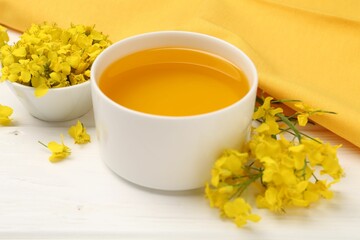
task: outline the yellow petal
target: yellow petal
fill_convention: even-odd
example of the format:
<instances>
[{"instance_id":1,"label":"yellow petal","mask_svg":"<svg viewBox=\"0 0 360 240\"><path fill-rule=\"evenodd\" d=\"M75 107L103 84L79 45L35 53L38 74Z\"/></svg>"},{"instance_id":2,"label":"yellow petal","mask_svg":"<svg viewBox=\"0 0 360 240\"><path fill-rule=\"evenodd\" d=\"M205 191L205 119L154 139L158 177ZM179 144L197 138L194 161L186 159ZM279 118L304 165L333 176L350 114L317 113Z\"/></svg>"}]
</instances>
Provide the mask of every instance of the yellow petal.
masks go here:
<instances>
[{"instance_id":1,"label":"yellow petal","mask_svg":"<svg viewBox=\"0 0 360 240\"><path fill-rule=\"evenodd\" d=\"M27 55L25 47L21 47L14 49L12 53L15 57L22 58L23 58Z\"/></svg>"},{"instance_id":2,"label":"yellow petal","mask_svg":"<svg viewBox=\"0 0 360 240\"><path fill-rule=\"evenodd\" d=\"M297 192L301 193L305 191L309 183L308 181L302 181L298 183L296 187Z\"/></svg>"},{"instance_id":3,"label":"yellow petal","mask_svg":"<svg viewBox=\"0 0 360 240\"><path fill-rule=\"evenodd\" d=\"M310 202L303 199L292 199L292 202L294 206L302 207L306 207L310 205L309 204Z\"/></svg>"},{"instance_id":4,"label":"yellow petal","mask_svg":"<svg viewBox=\"0 0 360 240\"><path fill-rule=\"evenodd\" d=\"M36 97L41 97L45 95L48 92L49 88L47 86L43 85L40 86L35 88L35 89L34 93Z\"/></svg>"},{"instance_id":5,"label":"yellow petal","mask_svg":"<svg viewBox=\"0 0 360 240\"><path fill-rule=\"evenodd\" d=\"M13 109L7 106L4 106L0 104L0 125L4 125L5 126L10 124L11 122L10 116L12 115L13 111Z\"/></svg>"},{"instance_id":6,"label":"yellow petal","mask_svg":"<svg viewBox=\"0 0 360 240\"><path fill-rule=\"evenodd\" d=\"M239 227L243 227L247 223L245 218L243 217L239 217L241 216L235 218L235 224Z\"/></svg>"},{"instance_id":7,"label":"yellow petal","mask_svg":"<svg viewBox=\"0 0 360 240\"><path fill-rule=\"evenodd\" d=\"M319 200L319 194L316 193L311 191L306 191L304 194L304 200L308 201L310 203L315 202Z\"/></svg>"},{"instance_id":8,"label":"yellow petal","mask_svg":"<svg viewBox=\"0 0 360 240\"><path fill-rule=\"evenodd\" d=\"M5 106L0 104L0 116L9 116L13 113L13 109L11 107Z\"/></svg>"},{"instance_id":9,"label":"yellow petal","mask_svg":"<svg viewBox=\"0 0 360 240\"><path fill-rule=\"evenodd\" d=\"M234 191L234 187L229 185L230 186L226 186L219 188L219 193L232 193Z\"/></svg>"},{"instance_id":10,"label":"yellow petal","mask_svg":"<svg viewBox=\"0 0 360 240\"><path fill-rule=\"evenodd\" d=\"M66 58L67 64L68 62L71 67L76 69L78 66L80 62L80 56L76 55L73 55Z\"/></svg>"},{"instance_id":11,"label":"yellow petal","mask_svg":"<svg viewBox=\"0 0 360 240\"><path fill-rule=\"evenodd\" d=\"M20 77L20 78L22 81L27 83L28 82L31 80L31 76L30 72L26 71L22 71Z\"/></svg>"},{"instance_id":12,"label":"yellow petal","mask_svg":"<svg viewBox=\"0 0 360 240\"><path fill-rule=\"evenodd\" d=\"M74 140L76 144L84 144L90 142L90 136L86 131L86 129L82 123L78 120L76 125L69 128L68 133Z\"/></svg>"},{"instance_id":13,"label":"yellow petal","mask_svg":"<svg viewBox=\"0 0 360 240\"><path fill-rule=\"evenodd\" d=\"M14 59L13 55L4 55L2 61L2 65L4 66L8 66L14 63L15 60Z\"/></svg>"},{"instance_id":14,"label":"yellow petal","mask_svg":"<svg viewBox=\"0 0 360 240\"><path fill-rule=\"evenodd\" d=\"M247 219L254 222L259 222L261 219L262 218L258 215L254 214L251 214L247 216Z\"/></svg>"},{"instance_id":15,"label":"yellow petal","mask_svg":"<svg viewBox=\"0 0 360 240\"><path fill-rule=\"evenodd\" d=\"M54 141L50 142L49 141L47 148L48 146L49 150L56 153L57 152L62 152L63 150L63 146Z\"/></svg>"},{"instance_id":16,"label":"yellow petal","mask_svg":"<svg viewBox=\"0 0 360 240\"><path fill-rule=\"evenodd\" d=\"M269 131L270 128L268 124L266 123L262 123L260 126L255 129L256 132L261 133L268 131Z\"/></svg>"},{"instance_id":17,"label":"yellow petal","mask_svg":"<svg viewBox=\"0 0 360 240\"><path fill-rule=\"evenodd\" d=\"M301 114L297 116L297 119L300 126L306 126L306 125L308 121L308 116L310 116L306 113L302 114Z\"/></svg>"},{"instance_id":18,"label":"yellow petal","mask_svg":"<svg viewBox=\"0 0 360 240\"><path fill-rule=\"evenodd\" d=\"M276 204L277 198L277 192L275 188L268 188L265 193L265 198L267 202L271 205L272 205Z\"/></svg>"}]
</instances>

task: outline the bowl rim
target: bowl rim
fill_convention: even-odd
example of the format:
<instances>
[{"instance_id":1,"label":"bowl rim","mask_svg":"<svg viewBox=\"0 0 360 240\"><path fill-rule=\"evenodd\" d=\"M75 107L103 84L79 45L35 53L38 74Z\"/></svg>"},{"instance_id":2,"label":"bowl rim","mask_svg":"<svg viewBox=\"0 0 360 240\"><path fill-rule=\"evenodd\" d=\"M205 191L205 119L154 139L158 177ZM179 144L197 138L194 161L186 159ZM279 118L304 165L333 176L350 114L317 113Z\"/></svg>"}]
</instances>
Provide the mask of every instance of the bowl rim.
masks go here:
<instances>
[{"instance_id":1,"label":"bowl rim","mask_svg":"<svg viewBox=\"0 0 360 240\"><path fill-rule=\"evenodd\" d=\"M96 94L101 96L107 103L116 108L119 108L128 113L131 114L143 117L155 119L170 120L189 120L205 118L218 115L231 110L237 106L242 105L255 95L256 97L259 82L259 78L257 69L254 63L247 54L244 53L241 49L229 42L217 37L199 32L176 30L163 30L159 31L155 31L143 33L127 37L116 42L115 42L100 53L92 64L91 77L91 89L93 97ZM236 52L246 61L253 75L252 84L248 78L249 84L249 90L244 96L237 101L223 108L210 112L186 116L171 116L146 113L128 108L117 103L106 95L100 88L98 83L95 79L95 71L94 69L105 56L115 49L119 48L119 45L123 45L131 41L143 38L162 37L169 35L167 34L178 35L191 35L197 37L206 38L210 41L217 42L217 44L222 44Z\"/></svg>"}]
</instances>

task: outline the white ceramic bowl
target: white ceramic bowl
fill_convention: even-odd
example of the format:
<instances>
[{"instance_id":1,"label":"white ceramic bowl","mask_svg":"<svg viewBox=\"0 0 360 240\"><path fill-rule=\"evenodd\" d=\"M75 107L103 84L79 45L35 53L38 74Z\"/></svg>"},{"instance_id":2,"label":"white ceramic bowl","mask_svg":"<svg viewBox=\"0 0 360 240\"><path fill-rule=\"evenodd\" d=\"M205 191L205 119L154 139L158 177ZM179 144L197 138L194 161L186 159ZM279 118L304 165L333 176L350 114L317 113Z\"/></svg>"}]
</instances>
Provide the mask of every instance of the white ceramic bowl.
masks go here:
<instances>
[{"instance_id":1,"label":"white ceramic bowl","mask_svg":"<svg viewBox=\"0 0 360 240\"><path fill-rule=\"evenodd\" d=\"M111 169L122 177L134 183L147 187L164 190L186 190L202 187L210 177L210 171L214 162L226 148L240 148L248 135L254 107L258 81L255 67L251 60L240 50L234 46L224 41L214 37L198 33L177 31L165 31L144 34L128 38L113 44L99 55L92 66L91 81L95 120L102 158ZM116 103L104 94L99 87L99 79L104 70L114 61L131 53L147 49L174 46L202 50L224 57L242 70L248 79L250 90L241 100L223 109L205 114L182 117L171 117L146 114L126 108Z\"/></svg>"},{"instance_id":2,"label":"white ceramic bowl","mask_svg":"<svg viewBox=\"0 0 360 240\"><path fill-rule=\"evenodd\" d=\"M36 118L46 121L66 121L78 118L87 113L92 108L91 89L90 81L85 82L77 85L66 87L50 89L43 97L36 97L34 94L35 89L33 87L25 86L20 84L7 81L6 83L30 114Z\"/></svg>"}]
</instances>

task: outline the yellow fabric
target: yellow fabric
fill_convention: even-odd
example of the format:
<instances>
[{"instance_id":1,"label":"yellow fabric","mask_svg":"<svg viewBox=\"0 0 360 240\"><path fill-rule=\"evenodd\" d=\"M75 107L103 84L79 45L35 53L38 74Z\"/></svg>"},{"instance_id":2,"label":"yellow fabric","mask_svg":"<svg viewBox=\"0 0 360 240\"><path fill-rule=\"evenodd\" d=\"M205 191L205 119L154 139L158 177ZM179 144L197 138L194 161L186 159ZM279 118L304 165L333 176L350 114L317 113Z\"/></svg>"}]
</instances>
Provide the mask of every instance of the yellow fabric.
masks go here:
<instances>
[{"instance_id":1,"label":"yellow fabric","mask_svg":"<svg viewBox=\"0 0 360 240\"><path fill-rule=\"evenodd\" d=\"M255 63L259 72L260 88L276 98L299 99L310 105L324 109L339 112L336 116L326 115L313 119L320 124L355 144L360 146L360 70L360 0L354 0L198 0L63 0L59 1L39 0L0 0L0 23L18 30L23 30L33 23L39 23L44 21L55 22L62 26L67 26L71 23L95 24L97 29L110 35L112 40L116 41L128 36L140 33L159 30L185 30L206 33L227 40L246 52Z\"/></svg>"}]
</instances>

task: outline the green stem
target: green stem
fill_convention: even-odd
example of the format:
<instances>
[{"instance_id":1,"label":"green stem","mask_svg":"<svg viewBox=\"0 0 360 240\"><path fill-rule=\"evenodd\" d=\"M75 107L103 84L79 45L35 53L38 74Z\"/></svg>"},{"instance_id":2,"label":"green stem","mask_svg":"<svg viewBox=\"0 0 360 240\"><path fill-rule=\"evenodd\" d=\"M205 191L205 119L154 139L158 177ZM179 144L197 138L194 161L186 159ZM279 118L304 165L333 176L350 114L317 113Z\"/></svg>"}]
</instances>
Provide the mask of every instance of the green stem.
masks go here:
<instances>
[{"instance_id":1,"label":"green stem","mask_svg":"<svg viewBox=\"0 0 360 240\"><path fill-rule=\"evenodd\" d=\"M292 122L283 114L278 113L278 114L275 115L277 116L291 129L296 137L299 141L301 144L301 134Z\"/></svg>"},{"instance_id":2,"label":"green stem","mask_svg":"<svg viewBox=\"0 0 360 240\"><path fill-rule=\"evenodd\" d=\"M321 144L322 143L318 140L302 132L299 132L301 135L314 141ZM284 129L280 128L281 132L279 133L281 133L285 132L293 135L296 136L293 132L289 131L290 130L292 129L288 128Z\"/></svg>"},{"instance_id":3,"label":"green stem","mask_svg":"<svg viewBox=\"0 0 360 240\"><path fill-rule=\"evenodd\" d=\"M318 143L322 143L321 142L314 138L304 133L302 133L300 134Z\"/></svg>"},{"instance_id":4,"label":"green stem","mask_svg":"<svg viewBox=\"0 0 360 240\"><path fill-rule=\"evenodd\" d=\"M320 181L319 180L313 172L312 175L315 179L316 182Z\"/></svg>"},{"instance_id":5,"label":"green stem","mask_svg":"<svg viewBox=\"0 0 360 240\"><path fill-rule=\"evenodd\" d=\"M263 105L264 102L262 98L257 96L256 97L256 102L260 104L261 105Z\"/></svg>"},{"instance_id":6,"label":"green stem","mask_svg":"<svg viewBox=\"0 0 360 240\"><path fill-rule=\"evenodd\" d=\"M262 169L254 167L248 167L248 169L254 170L260 172L262 172Z\"/></svg>"},{"instance_id":7,"label":"green stem","mask_svg":"<svg viewBox=\"0 0 360 240\"><path fill-rule=\"evenodd\" d=\"M317 110L313 111L310 111L309 114L321 113L332 114L338 114L336 112L323 110Z\"/></svg>"},{"instance_id":8,"label":"green stem","mask_svg":"<svg viewBox=\"0 0 360 240\"><path fill-rule=\"evenodd\" d=\"M247 188L250 184L254 182L263 175L261 174L263 173L259 173L259 174L254 175L246 181L243 182L239 184L236 184L240 186L238 190L229 198L232 199L233 199L240 196Z\"/></svg>"},{"instance_id":9,"label":"green stem","mask_svg":"<svg viewBox=\"0 0 360 240\"><path fill-rule=\"evenodd\" d=\"M48 148L47 145L46 145L40 141L37 142L39 143L45 147Z\"/></svg>"},{"instance_id":10,"label":"green stem","mask_svg":"<svg viewBox=\"0 0 360 240\"><path fill-rule=\"evenodd\" d=\"M271 103L279 103L294 102L301 102L301 100L297 100L287 99L281 99L279 100L272 100Z\"/></svg>"}]
</instances>

